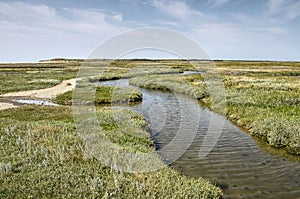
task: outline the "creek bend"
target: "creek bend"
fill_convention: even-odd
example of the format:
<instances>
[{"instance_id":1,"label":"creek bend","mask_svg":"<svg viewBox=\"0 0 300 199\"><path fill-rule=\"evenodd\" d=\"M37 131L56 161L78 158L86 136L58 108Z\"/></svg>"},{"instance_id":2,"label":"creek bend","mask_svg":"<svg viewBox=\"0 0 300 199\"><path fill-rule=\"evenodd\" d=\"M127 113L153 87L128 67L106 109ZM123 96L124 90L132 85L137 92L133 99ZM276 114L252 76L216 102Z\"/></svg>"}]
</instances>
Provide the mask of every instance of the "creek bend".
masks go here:
<instances>
[{"instance_id":1,"label":"creek bend","mask_svg":"<svg viewBox=\"0 0 300 199\"><path fill-rule=\"evenodd\" d=\"M201 116L198 122L196 135L187 150L174 162L170 166L174 168L185 175L193 177L204 177L222 188L224 192L224 198L300 198L300 162L297 157L296 160L271 153L259 144L248 134L226 119L221 133L216 144L208 155L204 157L199 157L199 152L208 129L211 118L217 118L222 117L197 104L198 112ZM179 101L183 101L186 106L191 106L195 107L195 100L181 95L176 95L172 93L140 89L143 94L143 99L142 103L126 107L132 110L143 115L151 126L151 136L155 143L157 150L164 148L167 144L171 142L176 135L181 124L182 114L191 121L195 120L193 114L189 114L181 110L182 106L179 105ZM129 86L127 79L98 82L101 85ZM182 152L182 147L179 143L177 147L173 148L171 153ZM194 127L185 127L185 132L193 131ZM169 152L165 152L167 156Z\"/></svg>"}]
</instances>

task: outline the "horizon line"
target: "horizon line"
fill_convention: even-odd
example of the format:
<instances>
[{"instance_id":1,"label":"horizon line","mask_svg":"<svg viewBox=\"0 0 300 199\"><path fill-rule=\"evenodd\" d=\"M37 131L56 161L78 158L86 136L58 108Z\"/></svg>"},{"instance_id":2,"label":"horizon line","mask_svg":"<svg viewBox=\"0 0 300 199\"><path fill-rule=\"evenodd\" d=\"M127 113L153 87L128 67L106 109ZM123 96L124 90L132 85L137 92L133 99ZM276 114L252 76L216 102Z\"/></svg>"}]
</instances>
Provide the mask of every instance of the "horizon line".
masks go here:
<instances>
[{"instance_id":1,"label":"horizon line","mask_svg":"<svg viewBox=\"0 0 300 199\"><path fill-rule=\"evenodd\" d=\"M183 61L231 61L237 61L260 62L300 62L300 60L282 60L262 59L209 59L189 58L141 58L115 58L117 59L109 58L51 58L49 59L43 59L35 61L6 62L0 62L0 64L13 64L32 63L41 63L52 62L67 61L71 62L72 61L93 61L116 60L123 60L142 61L156 61L165 60L176 61L174 60Z\"/></svg>"}]
</instances>

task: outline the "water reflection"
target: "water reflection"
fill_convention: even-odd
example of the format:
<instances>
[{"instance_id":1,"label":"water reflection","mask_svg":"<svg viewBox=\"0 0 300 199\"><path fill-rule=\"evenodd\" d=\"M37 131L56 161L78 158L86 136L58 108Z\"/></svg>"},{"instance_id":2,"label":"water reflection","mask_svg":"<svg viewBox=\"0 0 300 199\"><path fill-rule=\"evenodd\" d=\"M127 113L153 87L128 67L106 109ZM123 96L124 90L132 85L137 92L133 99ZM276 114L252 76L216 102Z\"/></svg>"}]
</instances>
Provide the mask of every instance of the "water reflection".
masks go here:
<instances>
[{"instance_id":1,"label":"water reflection","mask_svg":"<svg viewBox=\"0 0 300 199\"><path fill-rule=\"evenodd\" d=\"M18 103L26 104L39 105L53 106L57 106L59 105L46 100L31 100L21 99L17 99L15 100L11 100Z\"/></svg>"}]
</instances>

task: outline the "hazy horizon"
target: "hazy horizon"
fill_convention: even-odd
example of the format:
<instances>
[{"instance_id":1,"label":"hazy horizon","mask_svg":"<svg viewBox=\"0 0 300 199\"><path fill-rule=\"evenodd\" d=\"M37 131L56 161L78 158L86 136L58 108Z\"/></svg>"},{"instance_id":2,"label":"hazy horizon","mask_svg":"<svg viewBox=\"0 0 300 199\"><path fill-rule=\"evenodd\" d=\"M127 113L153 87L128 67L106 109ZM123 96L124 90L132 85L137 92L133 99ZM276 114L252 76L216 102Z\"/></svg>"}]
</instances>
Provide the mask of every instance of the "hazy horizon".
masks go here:
<instances>
[{"instance_id":1,"label":"hazy horizon","mask_svg":"<svg viewBox=\"0 0 300 199\"><path fill-rule=\"evenodd\" d=\"M138 57L134 57L132 58L119 58L115 59L107 58L100 58L97 60L148 60L152 61L159 60L185 60L189 61L192 60L201 61L205 61L208 59L189 59L171 58L150 58ZM300 60L279 60L257 59L210 59L207 61L233 61L240 62L238 61L253 62L300 62ZM30 61L26 62L27 61L6 62L0 62L0 64L4 64L25 63L41 63L55 59L77 60L90 60L88 59L95 60L92 58L70 58L56 57L58 58L42 59L34 61Z\"/></svg>"}]
</instances>

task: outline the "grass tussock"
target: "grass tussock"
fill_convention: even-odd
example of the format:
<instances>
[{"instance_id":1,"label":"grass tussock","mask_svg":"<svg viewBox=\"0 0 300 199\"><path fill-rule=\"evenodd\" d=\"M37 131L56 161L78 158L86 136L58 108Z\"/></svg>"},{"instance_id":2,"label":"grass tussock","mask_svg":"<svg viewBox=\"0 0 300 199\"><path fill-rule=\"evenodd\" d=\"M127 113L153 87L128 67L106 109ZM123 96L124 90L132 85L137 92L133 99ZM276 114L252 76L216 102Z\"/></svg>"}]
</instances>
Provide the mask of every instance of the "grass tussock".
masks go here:
<instances>
[{"instance_id":1,"label":"grass tussock","mask_svg":"<svg viewBox=\"0 0 300 199\"><path fill-rule=\"evenodd\" d=\"M110 169L86 152L83 141L77 134L72 117L71 109L67 107L55 107L25 106L17 109L10 109L0 112L0 185L0 198L26 198L30 197L37 198L41 197L62 198L83 198L87 197L94 198L100 197L105 198L221 198L221 190L202 178L196 179L185 177L168 167L156 172L142 173L121 173ZM105 133L113 142L130 151L150 152L154 150L153 144L144 130L148 123L139 115L124 109L118 110L117 115L130 115L131 120L115 123L112 113L109 109L98 109L99 125L104 129ZM122 127L122 131L117 130Z\"/></svg>"},{"instance_id":2,"label":"grass tussock","mask_svg":"<svg viewBox=\"0 0 300 199\"><path fill-rule=\"evenodd\" d=\"M130 87L107 86L100 85L102 86L97 86L95 89L95 101L94 99L95 104L117 103L123 103L138 102L142 101L142 94L140 90L136 88ZM58 104L63 105L72 105L72 96L73 92L72 91L68 91L68 92L58 95L53 101Z\"/></svg>"},{"instance_id":3,"label":"grass tussock","mask_svg":"<svg viewBox=\"0 0 300 199\"><path fill-rule=\"evenodd\" d=\"M139 77L131 78L129 81L130 84L144 88L149 89L158 90L169 91L182 94L187 95L199 100L204 98L208 95L208 91L203 78L201 75L196 74L196 75L187 76L171 75L152 75L143 77Z\"/></svg>"}]
</instances>

